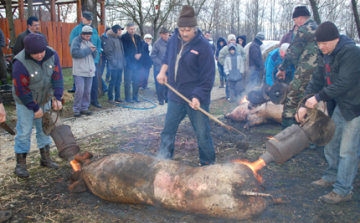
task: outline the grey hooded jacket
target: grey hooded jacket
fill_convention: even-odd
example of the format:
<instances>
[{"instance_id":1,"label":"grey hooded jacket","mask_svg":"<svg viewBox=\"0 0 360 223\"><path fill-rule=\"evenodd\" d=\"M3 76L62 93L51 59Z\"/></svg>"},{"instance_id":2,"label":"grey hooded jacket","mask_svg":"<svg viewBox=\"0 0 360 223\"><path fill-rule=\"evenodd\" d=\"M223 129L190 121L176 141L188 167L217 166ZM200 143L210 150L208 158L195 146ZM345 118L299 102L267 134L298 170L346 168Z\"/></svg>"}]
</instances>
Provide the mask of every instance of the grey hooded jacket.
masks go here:
<instances>
[{"instance_id":1,"label":"grey hooded jacket","mask_svg":"<svg viewBox=\"0 0 360 223\"><path fill-rule=\"evenodd\" d=\"M126 65L124 50L121 38L115 33L114 33L112 29L109 29L105 34L109 37L108 38L104 47L105 56L108 61L110 70L124 70Z\"/></svg>"},{"instance_id":2,"label":"grey hooded jacket","mask_svg":"<svg viewBox=\"0 0 360 223\"><path fill-rule=\"evenodd\" d=\"M71 47L70 52L73 59L73 75L78 76L88 77L92 77L95 76L95 71L96 69L94 59L96 58L97 54L97 50L93 51L91 50L90 46L93 45L91 41L91 39L87 41L81 38L81 33L78 37L74 38L71 44Z\"/></svg>"}]
</instances>

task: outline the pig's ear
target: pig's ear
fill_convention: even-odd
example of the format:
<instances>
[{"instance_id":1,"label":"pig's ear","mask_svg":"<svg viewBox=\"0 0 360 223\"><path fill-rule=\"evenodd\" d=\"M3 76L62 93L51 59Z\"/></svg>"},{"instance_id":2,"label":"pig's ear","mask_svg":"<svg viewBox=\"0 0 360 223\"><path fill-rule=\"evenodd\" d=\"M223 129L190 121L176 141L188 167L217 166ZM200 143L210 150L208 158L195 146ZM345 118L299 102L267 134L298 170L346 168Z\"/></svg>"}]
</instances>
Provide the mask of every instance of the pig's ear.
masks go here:
<instances>
[{"instance_id":1,"label":"pig's ear","mask_svg":"<svg viewBox=\"0 0 360 223\"><path fill-rule=\"evenodd\" d=\"M81 179L79 179L79 180L75 182L69 186L69 191L73 193L79 193L87 191L87 188L85 182Z\"/></svg>"}]
</instances>

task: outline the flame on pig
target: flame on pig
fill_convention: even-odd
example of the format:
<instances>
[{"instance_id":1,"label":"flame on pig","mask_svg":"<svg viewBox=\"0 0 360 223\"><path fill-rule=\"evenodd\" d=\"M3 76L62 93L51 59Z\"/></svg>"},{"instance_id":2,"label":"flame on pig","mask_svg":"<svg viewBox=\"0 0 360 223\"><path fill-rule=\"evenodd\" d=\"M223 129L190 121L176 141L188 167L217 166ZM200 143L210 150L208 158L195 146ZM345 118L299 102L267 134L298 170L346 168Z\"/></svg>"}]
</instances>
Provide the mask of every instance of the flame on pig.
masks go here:
<instances>
[{"instance_id":1,"label":"flame on pig","mask_svg":"<svg viewBox=\"0 0 360 223\"><path fill-rule=\"evenodd\" d=\"M270 140L272 139L278 142L280 141L278 140L272 136L270 137L265 137Z\"/></svg>"},{"instance_id":2,"label":"flame on pig","mask_svg":"<svg viewBox=\"0 0 360 223\"><path fill-rule=\"evenodd\" d=\"M240 102L240 104L248 102L247 98L246 97L248 96L244 96L244 97Z\"/></svg>"},{"instance_id":3,"label":"flame on pig","mask_svg":"<svg viewBox=\"0 0 360 223\"><path fill-rule=\"evenodd\" d=\"M262 176L257 173L257 171L261 170L262 168L266 166L266 164L263 159L262 160L261 158L254 162L252 162L252 163L246 160L234 160L231 162L235 162L243 164L249 167L253 172L256 178L261 185L262 183Z\"/></svg>"}]
</instances>

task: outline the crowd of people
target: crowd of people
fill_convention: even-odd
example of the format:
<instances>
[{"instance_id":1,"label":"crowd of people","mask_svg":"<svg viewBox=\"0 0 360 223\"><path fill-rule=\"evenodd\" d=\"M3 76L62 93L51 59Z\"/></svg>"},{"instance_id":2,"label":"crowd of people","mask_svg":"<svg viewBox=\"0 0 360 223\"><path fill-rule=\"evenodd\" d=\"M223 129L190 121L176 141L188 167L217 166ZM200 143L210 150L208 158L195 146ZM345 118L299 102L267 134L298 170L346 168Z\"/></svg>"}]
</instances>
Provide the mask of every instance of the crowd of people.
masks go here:
<instances>
[{"instance_id":1,"label":"crowd of people","mask_svg":"<svg viewBox=\"0 0 360 223\"><path fill-rule=\"evenodd\" d=\"M197 109L200 108L209 112L210 94L214 84L217 63L220 80L220 88L224 88L227 99L234 103L246 89L265 83L272 85L275 79L290 84L282 115L282 125L284 129L303 120L307 111L305 107L296 108L303 97L309 96L305 103L306 108L314 108L319 101L327 101L327 109L336 126L335 136L324 150L329 167L321 179L312 183L313 186L328 187L332 185L333 189L329 194L319 197L322 201L332 204L351 200L352 186L358 168L360 149L360 62L360 50L350 38L340 34L336 26L330 21L317 25L311 18L309 10L304 6L297 6L293 12L294 28L284 35L278 47L269 53L264 63L260 47L265 39L265 33L258 32L246 51L244 50L247 40L246 36L230 34L225 38L220 36L214 45L210 32L201 33L193 7L185 5L181 10L173 36L169 39L171 32L163 26L159 32L161 37L153 43L153 36L147 33L143 39L137 34L135 25L131 23L126 24L126 34L122 33L124 28L118 24L108 28L100 37L95 28L91 26L93 18L90 12L83 12L80 24L72 30L69 41L70 51L73 61L73 70L74 85L70 92L75 92L73 107L74 116L90 115L89 106L102 107L98 101L98 84L102 85L103 92L107 92L108 102L113 105L117 103L139 103L139 88L147 89L150 70L153 65L155 86L159 105L168 104L164 128L161 134L160 157L172 160L176 133L181 121L188 115L196 134L201 166L214 164L216 160L214 148L210 132L209 118ZM18 36L14 47L13 82L13 95L15 100L17 117L15 144L16 162L15 174L19 177L30 177L26 165L26 156L30 149L30 137L34 119L35 121L37 144L41 155L40 166L57 169L57 165L49 156L50 138L43 132L41 123L43 112L51 107L55 110L62 110L63 77L58 54L48 46L45 36L39 32L39 22L36 17L29 17L27 30ZM191 101L189 104L163 84L167 83ZM0 97L0 122L5 121L6 114ZM121 97L120 88L123 74L125 96ZM249 77L246 82L244 72L249 72ZM249 65L248 71L245 70L245 62ZM101 77L106 69L105 80ZM3 83L7 80L1 76Z\"/></svg>"}]
</instances>

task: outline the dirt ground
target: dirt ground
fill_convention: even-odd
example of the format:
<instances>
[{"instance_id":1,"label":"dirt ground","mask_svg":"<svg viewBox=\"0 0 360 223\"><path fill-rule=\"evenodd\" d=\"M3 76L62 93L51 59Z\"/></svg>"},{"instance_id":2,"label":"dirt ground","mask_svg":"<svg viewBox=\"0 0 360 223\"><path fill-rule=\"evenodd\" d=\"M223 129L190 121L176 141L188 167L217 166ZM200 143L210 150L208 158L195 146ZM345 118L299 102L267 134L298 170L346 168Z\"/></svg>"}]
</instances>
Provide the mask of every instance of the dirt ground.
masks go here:
<instances>
[{"instance_id":1,"label":"dirt ground","mask_svg":"<svg viewBox=\"0 0 360 223\"><path fill-rule=\"evenodd\" d=\"M14 215L9 222L171 222L238 222L234 220L211 218L211 217L173 211L151 206L113 203L101 199L89 192L79 193L71 193L67 190L71 182L67 179L72 168L59 158L55 158L59 165L59 170L51 170L39 167L39 155L31 152L28 164L30 179L19 179L12 174L7 176L0 186L0 209L13 209ZM322 149L305 150L282 165L271 163L259 172L263 177L264 182L262 186L263 192L271 194L275 197L281 197L288 202L283 204L271 205L258 217L243 222L359 222L360 216L359 210L360 206L360 186L358 178L354 184L354 195L352 201L338 205L329 205L318 201L318 197L329 192L332 188L326 189L311 188L310 183L320 178L323 171L327 166ZM94 159L98 159L108 155L120 152L134 152L146 154L152 156L156 154L160 144L160 133L163 127L165 115L154 117L82 139L78 144L83 151L89 151L95 155ZM248 136L250 146L247 152L235 147L236 142L243 138L237 133L231 133L211 121L211 131L216 151L217 163L225 163L235 159L245 159L254 162L265 150L265 142L267 138L276 134L282 130L280 124L267 124L244 131ZM174 159L190 166L198 167L198 153L196 139L190 123L187 118L182 122L177 135ZM215 109L225 102L225 98L212 102L211 109ZM228 124L242 131L244 123L227 122ZM56 150L51 154L56 157Z\"/></svg>"}]
</instances>

